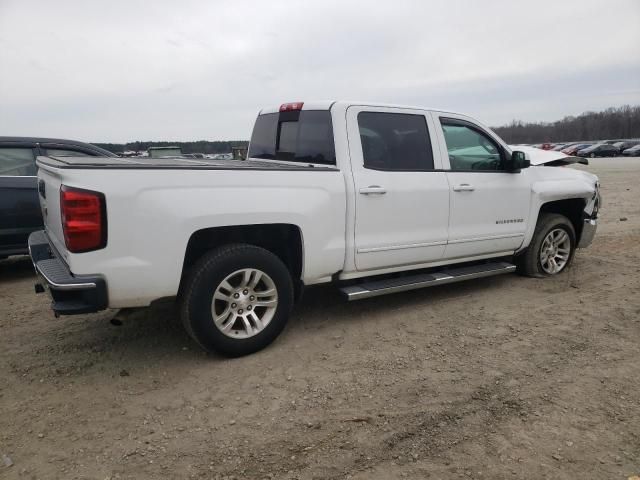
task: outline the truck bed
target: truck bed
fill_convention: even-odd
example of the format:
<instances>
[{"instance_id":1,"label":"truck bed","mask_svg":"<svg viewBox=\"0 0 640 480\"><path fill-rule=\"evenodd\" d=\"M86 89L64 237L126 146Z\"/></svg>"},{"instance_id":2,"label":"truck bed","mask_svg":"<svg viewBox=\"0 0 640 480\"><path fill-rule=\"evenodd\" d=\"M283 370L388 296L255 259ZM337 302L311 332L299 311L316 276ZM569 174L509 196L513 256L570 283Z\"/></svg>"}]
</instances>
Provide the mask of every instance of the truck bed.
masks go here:
<instances>
[{"instance_id":1,"label":"truck bed","mask_svg":"<svg viewBox=\"0 0 640 480\"><path fill-rule=\"evenodd\" d=\"M300 163L296 164L273 160L264 161L255 159L239 160L190 159L175 157L160 158L140 157L133 158L102 157L40 156L37 160L39 164L62 169L134 169L211 170L278 170L297 171L304 170L335 171L336 167Z\"/></svg>"}]
</instances>

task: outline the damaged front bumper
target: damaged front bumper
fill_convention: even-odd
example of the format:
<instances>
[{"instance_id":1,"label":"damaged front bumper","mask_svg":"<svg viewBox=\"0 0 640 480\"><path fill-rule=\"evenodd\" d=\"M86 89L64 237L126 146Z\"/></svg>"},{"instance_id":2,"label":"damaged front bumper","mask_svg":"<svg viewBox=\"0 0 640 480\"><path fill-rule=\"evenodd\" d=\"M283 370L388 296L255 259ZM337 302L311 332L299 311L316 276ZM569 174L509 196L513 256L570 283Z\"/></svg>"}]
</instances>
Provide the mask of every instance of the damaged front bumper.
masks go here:
<instances>
[{"instance_id":1,"label":"damaged front bumper","mask_svg":"<svg viewBox=\"0 0 640 480\"><path fill-rule=\"evenodd\" d=\"M601 204L601 198L599 190L599 183L596 183L595 192L592 198L585 208L583 215L584 216L581 234L577 246L579 248L585 248L591 245L595 236L598 222L597 218Z\"/></svg>"},{"instance_id":2,"label":"damaged front bumper","mask_svg":"<svg viewBox=\"0 0 640 480\"><path fill-rule=\"evenodd\" d=\"M577 246L579 248L586 248L590 246L595 236L597 228L597 219L595 218L584 219L581 236Z\"/></svg>"}]
</instances>

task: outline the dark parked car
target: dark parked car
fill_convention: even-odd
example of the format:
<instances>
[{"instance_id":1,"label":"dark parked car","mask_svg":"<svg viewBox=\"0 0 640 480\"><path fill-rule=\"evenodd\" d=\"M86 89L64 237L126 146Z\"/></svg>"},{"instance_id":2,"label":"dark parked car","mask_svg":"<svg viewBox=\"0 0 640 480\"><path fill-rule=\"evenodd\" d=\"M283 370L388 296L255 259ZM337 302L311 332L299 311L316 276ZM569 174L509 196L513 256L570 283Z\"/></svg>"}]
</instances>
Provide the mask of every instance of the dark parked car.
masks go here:
<instances>
[{"instance_id":1,"label":"dark parked car","mask_svg":"<svg viewBox=\"0 0 640 480\"><path fill-rule=\"evenodd\" d=\"M589 147L582 149L577 152L577 155L581 157L588 157L592 158L597 157L613 157L618 156L620 152L619 152L618 148L611 144L601 143L602 144L593 145Z\"/></svg>"},{"instance_id":2,"label":"dark parked car","mask_svg":"<svg viewBox=\"0 0 640 480\"><path fill-rule=\"evenodd\" d=\"M37 188L37 171L35 160L38 155L77 156L103 156L116 157L113 153L90 144L75 141L44 138L16 137L0 137L0 259L12 255L27 253L27 239L30 233L43 228Z\"/></svg>"},{"instance_id":3,"label":"dark parked car","mask_svg":"<svg viewBox=\"0 0 640 480\"><path fill-rule=\"evenodd\" d=\"M618 148L621 153L625 150L637 145L640 144L640 141L636 140L626 140L628 141L623 141L617 142L613 144L616 148Z\"/></svg>"},{"instance_id":4,"label":"dark parked car","mask_svg":"<svg viewBox=\"0 0 640 480\"><path fill-rule=\"evenodd\" d=\"M636 157L640 157L640 144L639 144L632 147L625 149L622 153L622 155L627 156Z\"/></svg>"}]
</instances>

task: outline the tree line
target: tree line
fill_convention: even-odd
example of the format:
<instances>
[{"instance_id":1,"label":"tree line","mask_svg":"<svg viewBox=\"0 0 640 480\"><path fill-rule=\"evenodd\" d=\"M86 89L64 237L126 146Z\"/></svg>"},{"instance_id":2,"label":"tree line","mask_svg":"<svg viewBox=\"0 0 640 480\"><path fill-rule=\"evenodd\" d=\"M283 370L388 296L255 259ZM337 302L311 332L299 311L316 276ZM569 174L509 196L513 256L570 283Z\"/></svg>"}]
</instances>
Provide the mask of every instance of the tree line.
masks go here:
<instances>
[{"instance_id":1,"label":"tree line","mask_svg":"<svg viewBox=\"0 0 640 480\"><path fill-rule=\"evenodd\" d=\"M621 107L613 107L597 112L586 112L576 116L567 116L560 120L553 122L524 122L516 120L507 125L492 129L509 144L573 141L590 141L616 139L640 139L640 105L636 106L625 105Z\"/></svg>"},{"instance_id":2,"label":"tree line","mask_svg":"<svg viewBox=\"0 0 640 480\"><path fill-rule=\"evenodd\" d=\"M109 143L92 143L95 145L117 154L126 151L145 151L150 147L159 147L176 146L180 147L183 153L202 153L206 154L223 153L230 153L233 147L244 147L248 146L248 141L214 141L200 140L198 141L180 142L158 141L136 141L123 144Z\"/></svg>"}]
</instances>

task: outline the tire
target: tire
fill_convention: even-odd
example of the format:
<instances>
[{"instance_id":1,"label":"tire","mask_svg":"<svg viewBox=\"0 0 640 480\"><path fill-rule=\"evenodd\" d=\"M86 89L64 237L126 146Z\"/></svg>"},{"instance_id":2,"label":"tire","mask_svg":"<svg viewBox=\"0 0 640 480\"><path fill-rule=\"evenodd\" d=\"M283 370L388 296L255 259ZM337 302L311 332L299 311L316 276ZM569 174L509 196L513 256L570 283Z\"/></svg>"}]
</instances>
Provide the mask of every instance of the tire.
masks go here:
<instances>
[{"instance_id":1,"label":"tire","mask_svg":"<svg viewBox=\"0 0 640 480\"><path fill-rule=\"evenodd\" d=\"M234 357L250 354L262 349L274 341L286 325L292 308L294 295L291 275L284 263L274 254L262 248L246 244L231 244L213 250L201 257L190 271L181 290L181 318L186 331L204 350Z\"/></svg>"},{"instance_id":2,"label":"tire","mask_svg":"<svg viewBox=\"0 0 640 480\"><path fill-rule=\"evenodd\" d=\"M575 252L576 238L574 227L567 217L559 214L547 213L541 213L539 218L530 244L525 252L516 258L517 269L518 273L526 276L542 278L556 275L561 273L566 270L571 263ZM563 250L568 249L566 260L558 270L554 271L549 263L543 263L542 258L548 258L552 255L543 254L543 249L547 254L552 244L544 242L553 231L556 238L564 238L561 234L562 230L566 233L568 242L563 242L560 248L557 248L556 255L564 256ZM553 257L555 262L560 257Z\"/></svg>"}]
</instances>

